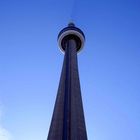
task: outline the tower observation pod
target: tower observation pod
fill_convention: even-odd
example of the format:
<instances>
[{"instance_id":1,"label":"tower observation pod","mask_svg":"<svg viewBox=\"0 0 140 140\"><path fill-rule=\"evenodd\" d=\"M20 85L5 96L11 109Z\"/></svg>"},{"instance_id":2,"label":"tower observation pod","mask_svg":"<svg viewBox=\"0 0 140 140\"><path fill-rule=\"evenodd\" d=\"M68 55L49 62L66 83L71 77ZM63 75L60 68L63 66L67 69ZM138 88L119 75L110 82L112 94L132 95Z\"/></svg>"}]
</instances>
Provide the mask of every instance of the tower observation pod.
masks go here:
<instances>
[{"instance_id":1,"label":"tower observation pod","mask_svg":"<svg viewBox=\"0 0 140 140\"><path fill-rule=\"evenodd\" d=\"M79 29L80 28L75 27L74 23L70 23L67 25L69 26L61 30L58 36L58 41L60 49L62 52L65 52L67 44L70 40L74 40L76 44L76 48L77 52L80 52L83 47L84 47L85 37L84 33Z\"/></svg>"},{"instance_id":2,"label":"tower observation pod","mask_svg":"<svg viewBox=\"0 0 140 140\"><path fill-rule=\"evenodd\" d=\"M64 59L61 75L55 104L51 122L47 140L87 140L87 135L85 121L83 107L81 92L79 76L78 70L78 66L77 53L81 51L84 46L85 38L84 34L79 28L75 27L74 23L69 23L67 27L61 30L58 36L58 41L60 50L65 54Z\"/></svg>"}]
</instances>

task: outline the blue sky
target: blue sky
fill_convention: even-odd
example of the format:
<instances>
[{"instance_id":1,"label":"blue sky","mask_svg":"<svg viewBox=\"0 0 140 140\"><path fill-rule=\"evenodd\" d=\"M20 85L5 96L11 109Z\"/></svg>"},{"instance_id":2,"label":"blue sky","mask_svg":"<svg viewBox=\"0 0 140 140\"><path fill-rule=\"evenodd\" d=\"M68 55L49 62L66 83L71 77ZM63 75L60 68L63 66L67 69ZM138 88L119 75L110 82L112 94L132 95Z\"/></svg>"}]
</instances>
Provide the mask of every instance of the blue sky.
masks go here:
<instances>
[{"instance_id":1,"label":"blue sky","mask_svg":"<svg viewBox=\"0 0 140 140\"><path fill-rule=\"evenodd\" d=\"M66 26L69 21L74 21L76 25L82 29L86 36L86 42L85 47L78 56L79 62L79 68L82 93L88 136L89 140L140 140L140 52L140 2L137 0L100 0L96 1L88 0L73 0L69 1L59 0L26 0L22 1L14 0L5 0L0 2L0 140L46 140L51 119L60 76L63 59L63 54L58 50L57 36L59 31Z\"/></svg>"}]
</instances>

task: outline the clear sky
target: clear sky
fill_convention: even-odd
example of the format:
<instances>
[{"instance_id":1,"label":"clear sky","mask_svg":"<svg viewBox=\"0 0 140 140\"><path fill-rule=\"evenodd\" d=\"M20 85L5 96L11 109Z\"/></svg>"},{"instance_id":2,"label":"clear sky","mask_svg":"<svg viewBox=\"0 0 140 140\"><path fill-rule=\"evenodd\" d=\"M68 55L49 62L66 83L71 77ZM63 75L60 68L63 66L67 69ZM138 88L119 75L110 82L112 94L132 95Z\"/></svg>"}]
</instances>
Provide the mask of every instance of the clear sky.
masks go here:
<instances>
[{"instance_id":1,"label":"clear sky","mask_svg":"<svg viewBox=\"0 0 140 140\"><path fill-rule=\"evenodd\" d=\"M86 36L86 42L85 47L78 56L79 62L79 68L82 92L87 131L89 140L140 140L140 0L134 0L62 0L1 0L0 3L0 140L46 140L51 119L61 71L63 59L63 54L58 50L57 36L59 31L66 26L69 21L73 20L77 26L83 30Z\"/></svg>"}]
</instances>

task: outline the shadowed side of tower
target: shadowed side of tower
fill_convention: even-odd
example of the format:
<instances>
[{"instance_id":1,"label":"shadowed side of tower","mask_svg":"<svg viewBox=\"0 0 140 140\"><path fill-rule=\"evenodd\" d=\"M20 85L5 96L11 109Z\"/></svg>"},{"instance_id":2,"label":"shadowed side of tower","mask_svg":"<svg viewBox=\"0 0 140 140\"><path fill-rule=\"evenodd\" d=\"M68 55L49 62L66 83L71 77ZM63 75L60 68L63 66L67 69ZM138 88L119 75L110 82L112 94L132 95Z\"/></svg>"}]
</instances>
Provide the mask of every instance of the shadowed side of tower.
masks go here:
<instances>
[{"instance_id":1,"label":"shadowed side of tower","mask_svg":"<svg viewBox=\"0 0 140 140\"><path fill-rule=\"evenodd\" d=\"M81 49L82 46L84 42L84 35L82 31L74 26L75 25L71 23L68 27L64 28L60 33L58 37L59 43L61 50L65 53L62 71L56 100L53 115L49 132L48 136L48 140L87 140L87 137L85 123L83 108L82 101L80 85L78 69L77 54Z\"/></svg>"}]
</instances>

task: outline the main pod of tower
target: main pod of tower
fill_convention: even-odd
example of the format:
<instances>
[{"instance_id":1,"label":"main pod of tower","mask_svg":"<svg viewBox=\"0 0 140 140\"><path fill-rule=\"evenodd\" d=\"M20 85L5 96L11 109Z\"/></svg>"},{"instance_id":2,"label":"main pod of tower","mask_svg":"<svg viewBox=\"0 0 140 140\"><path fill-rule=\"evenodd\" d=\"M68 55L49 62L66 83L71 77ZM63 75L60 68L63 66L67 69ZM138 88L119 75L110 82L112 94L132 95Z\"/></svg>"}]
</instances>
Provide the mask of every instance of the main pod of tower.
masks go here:
<instances>
[{"instance_id":1,"label":"main pod of tower","mask_svg":"<svg viewBox=\"0 0 140 140\"><path fill-rule=\"evenodd\" d=\"M76 43L77 52L80 52L83 47L84 47L85 37L84 33L79 29L80 28L75 27L74 22L73 24L72 22L67 25L69 26L61 30L58 36L58 41L60 49L63 53L64 51L65 53L66 43L68 43L69 40L74 40Z\"/></svg>"},{"instance_id":2,"label":"main pod of tower","mask_svg":"<svg viewBox=\"0 0 140 140\"><path fill-rule=\"evenodd\" d=\"M77 53L81 51L84 46L85 38L84 33L72 23L69 23L67 27L61 30L58 36L58 40L59 46L61 50L64 54L64 58L62 70L59 85L55 104L53 114L49 131L48 136L48 140L87 140L87 134L86 130L84 114L83 107L81 92L79 76L78 68Z\"/></svg>"}]
</instances>

